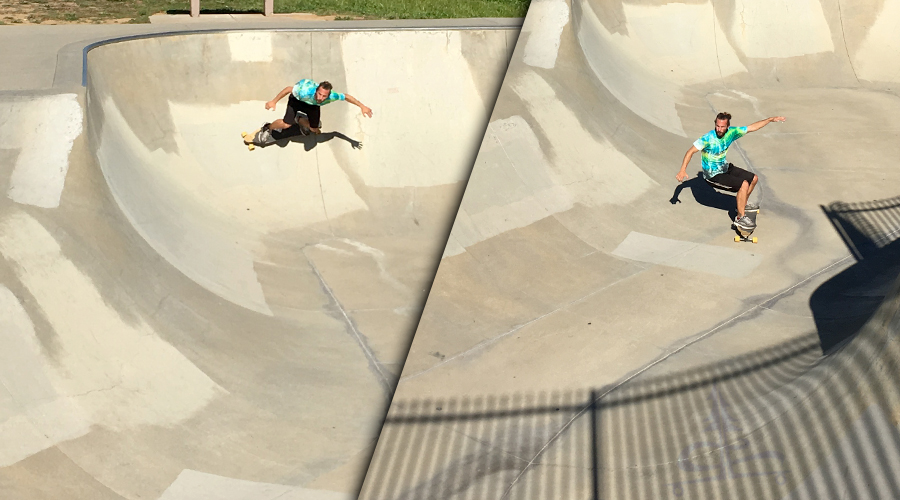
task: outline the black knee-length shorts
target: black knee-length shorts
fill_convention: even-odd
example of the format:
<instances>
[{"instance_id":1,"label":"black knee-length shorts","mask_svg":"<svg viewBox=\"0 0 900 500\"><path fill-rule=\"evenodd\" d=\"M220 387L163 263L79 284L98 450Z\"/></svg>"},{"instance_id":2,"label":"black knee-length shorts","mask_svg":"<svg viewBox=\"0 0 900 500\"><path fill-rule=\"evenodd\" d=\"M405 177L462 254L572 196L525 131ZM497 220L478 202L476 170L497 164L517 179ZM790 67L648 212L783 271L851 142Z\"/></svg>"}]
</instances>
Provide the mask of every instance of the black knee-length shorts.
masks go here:
<instances>
[{"instance_id":1,"label":"black knee-length shorts","mask_svg":"<svg viewBox=\"0 0 900 500\"><path fill-rule=\"evenodd\" d=\"M293 95L289 95L287 109L283 120L290 125L297 124L298 117L306 117L310 123L310 127L317 128L320 126L320 113L321 107L317 105L312 105L299 100L293 97Z\"/></svg>"},{"instance_id":2,"label":"black knee-length shorts","mask_svg":"<svg viewBox=\"0 0 900 500\"><path fill-rule=\"evenodd\" d=\"M753 173L740 168L728 162L728 169L723 173L721 173L707 180L707 182L717 188L733 192L739 191L744 181L748 182L748 184L752 183L754 177Z\"/></svg>"}]
</instances>

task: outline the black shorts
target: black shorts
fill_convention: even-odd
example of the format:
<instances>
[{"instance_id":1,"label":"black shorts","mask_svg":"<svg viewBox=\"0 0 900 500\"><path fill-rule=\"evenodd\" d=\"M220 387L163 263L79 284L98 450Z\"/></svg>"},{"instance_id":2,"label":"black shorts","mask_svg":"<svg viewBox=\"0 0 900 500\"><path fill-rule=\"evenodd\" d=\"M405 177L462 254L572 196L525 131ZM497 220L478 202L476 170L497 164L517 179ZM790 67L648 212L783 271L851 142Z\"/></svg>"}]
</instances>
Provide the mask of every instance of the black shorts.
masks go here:
<instances>
[{"instance_id":1,"label":"black shorts","mask_svg":"<svg viewBox=\"0 0 900 500\"><path fill-rule=\"evenodd\" d=\"M724 190L734 192L739 191L745 180L749 185L753 181L755 174L728 163L728 168L726 171L706 180L711 186Z\"/></svg>"},{"instance_id":2,"label":"black shorts","mask_svg":"<svg viewBox=\"0 0 900 500\"><path fill-rule=\"evenodd\" d=\"M306 117L310 123L310 127L317 128L320 126L320 113L321 107L317 105L312 105L299 100L293 97L293 95L289 95L287 109L283 119L287 124L291 125L298 124L297 117Z\"/></svg>"}]
</instances>

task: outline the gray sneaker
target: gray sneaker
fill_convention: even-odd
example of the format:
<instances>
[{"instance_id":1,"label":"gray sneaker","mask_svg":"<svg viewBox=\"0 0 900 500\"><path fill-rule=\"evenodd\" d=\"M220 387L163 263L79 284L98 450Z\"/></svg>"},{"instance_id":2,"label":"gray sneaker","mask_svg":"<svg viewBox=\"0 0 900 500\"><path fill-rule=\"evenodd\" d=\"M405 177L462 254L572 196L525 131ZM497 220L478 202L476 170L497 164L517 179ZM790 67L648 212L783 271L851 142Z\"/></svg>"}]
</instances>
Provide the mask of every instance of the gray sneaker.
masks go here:
<instances>
[{"instance_id":1,"label":"gray sneaker","mask_svg":"<svg viewBox=\"0 0 900 500\"><path fill-rule=\"evenodd\" d=\"M272 133L269 127L269 124L267 123L257 132L254 138L254 142L258 144L265 144L269 142L272 137Z\"/></svg>"},{"instance_id":2,"label":"gray sneaker","mask_svg":"<svg viewBox=\"0 0 900 500\"><path fill-rule=\"evenodd\" d=\"M757 203L751 202L749 200L745 206L745 212L749 211L752 212L758 212L759 210L759 204Z\"/></svg>"},{"instance_id":3,"label":"gray sneaker","mask_svg":"<svg viewBox=\"0 0 900 500\"><path fill-rule=\"evenodd\" d=\"M744 230L749 231L755 229L757 225L746 215L742 217L736 217L734 221L734 225Z\"/></svg>"}]
</instances>

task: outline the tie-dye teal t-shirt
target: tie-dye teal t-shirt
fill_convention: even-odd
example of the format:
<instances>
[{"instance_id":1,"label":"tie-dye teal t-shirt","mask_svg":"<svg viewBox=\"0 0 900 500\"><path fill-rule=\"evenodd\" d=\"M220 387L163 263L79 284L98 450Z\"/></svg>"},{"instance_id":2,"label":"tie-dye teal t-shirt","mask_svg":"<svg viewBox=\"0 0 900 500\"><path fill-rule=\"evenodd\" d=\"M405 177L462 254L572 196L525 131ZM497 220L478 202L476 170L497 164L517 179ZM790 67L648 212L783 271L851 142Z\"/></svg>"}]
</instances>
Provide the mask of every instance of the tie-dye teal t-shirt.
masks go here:
<instances>
[{"instance_id":1,"label":"tie-dye teal t-shirt","mask_svg":"<svg viewBox=\"0 0 900 500\"><path fill-rule=\"evenodd\" d=\"M292 90L292 96L296 99L311 105L323 105L340 100L345 100L345 95L337 92L331 91L329 96L325 100L320 103L315 100L315 94L318 87L319 83L309 79L303 79L296 83Z\"/></svg>"},{"instance_id":2,"label":"tie-dye teal t-shirt","mask_svg":"<svg viewBox=\"0 0 900 500\"><path fill-rule=\"evenodd\" d=\"M701 152L701 162L704 178L709 179L727 170L726 155L727 150L730 144L747 133L747 127L730 127L721 139L718 137L715 130L712 130L696 141L692 144Z\"/></svg>"}]
</instances>

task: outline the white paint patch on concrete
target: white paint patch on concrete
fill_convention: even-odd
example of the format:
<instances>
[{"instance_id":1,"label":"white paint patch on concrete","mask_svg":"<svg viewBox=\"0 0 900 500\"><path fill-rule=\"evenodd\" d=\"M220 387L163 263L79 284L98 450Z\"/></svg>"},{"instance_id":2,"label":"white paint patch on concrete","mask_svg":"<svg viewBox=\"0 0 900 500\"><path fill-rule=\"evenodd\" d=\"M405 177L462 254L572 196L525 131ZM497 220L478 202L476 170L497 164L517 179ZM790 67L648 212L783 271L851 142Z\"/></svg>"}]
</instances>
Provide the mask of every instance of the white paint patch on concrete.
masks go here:
<instances>
[{"instance_id":1,"label":"white paint patch on concrete","mask_svg":"<svg viewBox=\"0 0 900 500\"><path fill-rule=\"evenodd\" d=\"M462 253L466 247L513 229L525 226L551 215L572 208L572 198L567 190L556 185L551 167L540 147L538 137L522 116L513 116L509 118L494 121L489 126L453 227L446 251L450 256Z\"/></svg>"},{"instance_id":2,"label":"white paint patch on concrete","mask_svg":"<svg viewBox=\"0 0 900 500\"><path fill-rule=\"evenodd\" d=\"M731 23L730 31L738 49L750 58L786 58L835 51L829 27L820 0L735 0L734 11Z\"/></svg>"},{"instance_id":3,"label":"white paint patch on concrete","mask_svg":"<svg viewBox=\"0 0 900 500\"><path fill-rule=\"evenodd\" d=\"M50 368L44 358L41 346L37 340L32 322L16 297L5 287L0 284L0 467L6 467L61 442L77 438L89 432L91 422L73 400L60 396L56 390L49 374Z\"/></svg>"},{"instance_id":4,"label":"white paint patch on concrete","mask_svg":"<svg viewBox=\"0 0 900 500\"><path fill-rule=\"evenodd\" d=\"M554 69L560 46L560 38L563 30L569 20L569 7L566 0L533 0L528 9L528 15L521 31L527 34L527 41L524 51L524 62L531 66L549 69Z\"/></svg>"},{"instance_id":5,"label":"white paint patch on concrete","mask_svg":"<svg viewBox=\"0 0 900 500\"><path fill-rule=\"evenodd\" d=\"M408 292L408 287L398 280L388 272L386 262L386 255L382 251L358 241L352 240L345 238L341 238L340 241L354 248L359 252L371 257L378 267L381 278L396 289L404 292Z\"/></svg>"},{"instance_id":6,"label":"white paint patch on concrete","mask_svg":"<svg viewBox=\"0 0 900 500\"><path fill-rule=\"evenodd\" d=\"M755 97L746 93L734 89L730 89L726 91L714 93L711 95L725 98L732 99L736 96L741 99L747 100L753 107L757 117L762 118L769 116L767 115L763 115L761 109L759 100Z\"/></svg>"},{"instance_id":7,"label":"white paint patch on concrete","mask_svg":"<svg viewBox=\"0 0 900 500\"><path fill-rule=\"evenodd\" d=\"M340 255L347 256L349 257L354 255L352 252L338 248L333 247L322 243L314 244L313 247L319 249L339 254Z\"/></svg>"},{"instance_id":8,"label":"white paint patch on concrete","mask_svg":"<svg viewBox=\"0 0 900 500\"><path fill-rule=\"evenodd\" d=\"M750 274L761 262L763 257L759 254L741 250L659 237L631 231L625 239L612 253L612 255L636 261L713 274L729 278L743 278Z\"/></svg>"},{"instance_id":9,"label":"white paint patch on concrete","mask_svg":"<svg viewBox=\"0 0 900 500\"><path fill-rule=\"evenodd\" d=\"M898 19L900 19L900 0L885 0L881 13L869 29L864 40L857 51L852 55L855 70L858 77L863 80L883 82L900 82L900 29L898 29Z\"/></svg>"},{"instance_id":10,"label":"white paint patch on concrete","mask_svg":"<svg viewBox=\"0 0 900 500\"><path fill-rule=\"evenodd\" d=\"M256 169L249 163L239 172L240 162L236 151L231 158L220 157L220 150L229 151L229 145L243 154L250 155L240 138L240 129L231 124L233 141L223 141L221 129L201 130L180 122L179 107L173 105L172 114L176 130L160 130L176 140L177 152L168 152L161 148L149 150L130 128L111 97L102 102L105 123L99 143L97 157L115 199L139 234L164 258L191 279L215 294L238 305L271 316L254 267L255 255L259 245L260 231L267 228L258 220L265 220L265 216L252 215L253 209L271 202L301 195L297 192L287 192L290 183L277 184L270 190L258 189L250 206L238 178L250 185L286 175L287 165ZM319 203L318 212L323 217L320 199L304 201L309 207ZM311 185L308 191L318 198L318 184L306 182ZM315 165L311 164L309 178L316 179ZM228 182L239 185L236 189L228 189ZM271 173L271 169L281 168L281 172ZM284 218L293 214L287 212L279 216Z\"/></svg>"},{"instance_id":11,"label":"white paint patch on concrete","mask_svg":"<svg viewBox=\"0 0 900 500\"><path fill-rule=\"evenodd\" d=\"M711 80L746 71L718 25L712 4L689 5L680 3L651 6L627 4L623 6L628 34L609 33L586 2L577 36L589 66L603 85L619 100L639 116L656 126L679 136L686 137L676 106L681 100L682 87Z\"/></svg>"},{"instance_id":12,"label":"white paint patch on concrete","mask_svg":"<svg viewBox=\"0 0 900 500\"><path fill-rule=\"evenodd\" d=\"M161 496L158 500L354 500L354 496L343 493L276 484L257 482L231 478L185 469Z\"/></svg>"},{"instance_id":13,"label":"white paint patch on concrete","mask_svg":"<svg viewBox=\"0 0 900 500\"><path fill-rule=\"evenodd\" d=\"M273 57L273 52L272 33L268 32L246 32L242 33L229 33L227 37L232 61L241 62L271 62Z\"/></svg>"},{"instance_id":14,"label":"white paint patch on concrete","mask_svg":"<svg viewBox=\"0 0 900 500\"><path fill-rule=\"evenodd\" d=\"M33 339L27 338L32 331L13 304L12 321L20 338L10 341L34 363L22 373L34 379L35 392L27 397L46 396L47 413L41 415L37 429L59 429L46 437L47 441L27 443L33 448L80 434L88 424L119 431L144 425L171 426L188 419L224 391L173 347L158 337L152 329L140 320L133 324L126 323L106 302L91 280L63 255L58 243L40 223L26 214L15 212L0 220L0 252L13 267L19 280L36 301L55 334L53 358L38 352ZM33 401L20 403L20 407L28 407ZM3 305L11 306L8 294Z\"/></svg>"},{"instance_id":15,"label":"white paint patch on concrete","mask_svg":"<svg viewBox=\"0 0 900 500\"><path fill-rule=\"evenodd\" d=\"M524 73L511 83L512 89L525 103L532 117L532 123L536 124L549 144L560 145L578 145L558 147L547 153L554 186L569 193L572 201L595 207L607 204L626 205L657 184L628 157L605 140L599 139L583 128L577 116L561 102L550 85L539 74L529 71Z\"/></svg>"},{"instance_id":16,"label":"white paint patch on concrete","mask_svg":"<svg viewBox=\"0 0 900 500\"><path fill-rule=\"evenodd\" d=\"M69 166L69 157L75 140L82 132L83 112L75 94L59 94L0 102L0 148L19 150L6 195L15 202L46 208L57 208L59 204Z\"/></svg>"},{"instance_id":17,"label":"white paint patch on concrete","mask_svg":"<svg viewBox=\"0 0 900 500\"><path fill-rule=\"evenodd\" d=\"M792 492L783 500L810 500L833 499L878 500L896 497L896 484L893 480L900 469L900 435L897 428L891 423L890 418L877 404L873 404L853 423L829 456Z\"/></svg>"},{"instance_id":18,"label":"white paint patch on concrete","mask_svg":"<svg viewBox=\"0 0 900 500\"><path fill-rule=\"evenodd\" d=\"M440 32L384 32L347 33L341 41L347 85L346 91L374 110L372 119L363 117L356 106L338 103L328 105L323 119L328 126L328 114L341 113L340 124L347 135L364 142L365 148L352 152L353 161L350 165L367 185L375 187L422 187L462 182L468 178L472 159L472 150L460 144L479 144L493 103L484 103L462 49L462 34L456 31ZM379 57L369 57L373 53L378 53Z\"/></svg>"}]
</instances>

